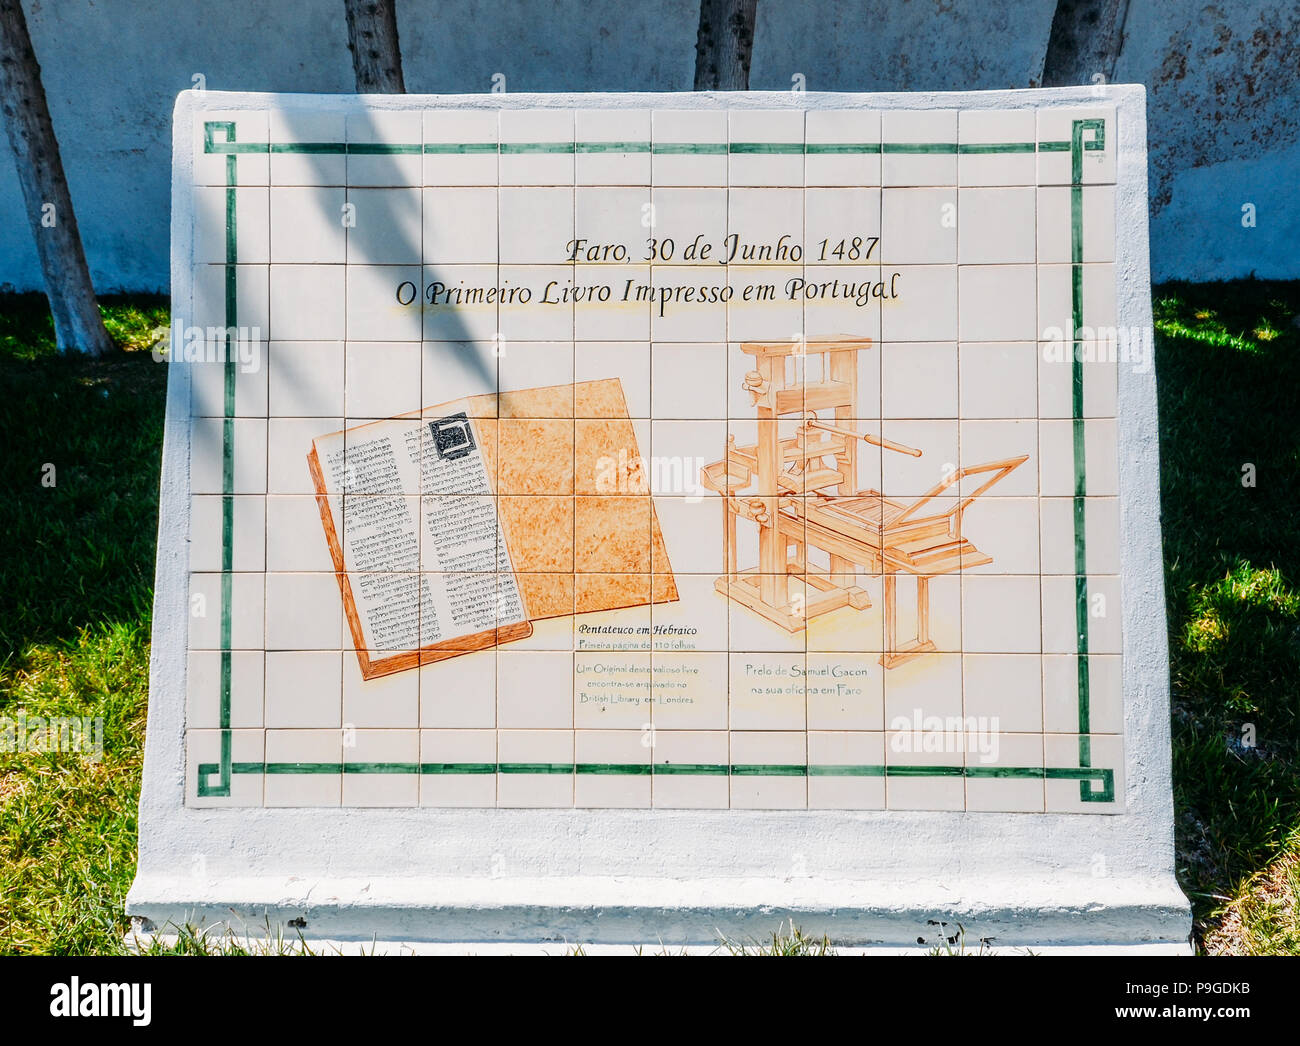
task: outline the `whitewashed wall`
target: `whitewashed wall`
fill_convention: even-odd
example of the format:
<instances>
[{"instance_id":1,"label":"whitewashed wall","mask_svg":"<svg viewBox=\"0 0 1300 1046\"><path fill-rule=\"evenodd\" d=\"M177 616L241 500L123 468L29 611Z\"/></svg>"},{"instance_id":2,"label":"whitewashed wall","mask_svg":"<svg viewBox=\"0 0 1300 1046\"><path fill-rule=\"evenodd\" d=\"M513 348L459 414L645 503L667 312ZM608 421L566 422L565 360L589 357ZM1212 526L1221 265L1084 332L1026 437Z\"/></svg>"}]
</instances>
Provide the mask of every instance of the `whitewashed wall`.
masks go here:
<instances>
[{"instance_id":1,"label":"whitewashed wall","mask_svg":"<svg viewBox=\"0 0 1300 1046\"><path fill-rule=\"evenodd\" d=\"M353 87L342 0L187 2L161 0L24 0L94 278L99 289L163 290L168 281L169 122L174 96L201 72L212 90L347 92ZM1300 210L1293 203L1300 177L1300 6L1288 0L1240 0L1210 5L1201 0L1133 0L1115 79L1148 87L1151 172L1153 278L1300 277ZM672 91L692 88L697 0L628 0L597 6L586 0L397 0L407 87L413 93L485 92L500 73L509 91ZM996 89L1037 86L1054 4L1052 0L856 2L852 0L760 0L751 82L755 90L787 89L799 73L811 91ZM37 289L42 281L11 161L0 161L0 285ZM1256 227L1242 227L1242 207L1254 204Z\"/></svg>"}]
</instances>

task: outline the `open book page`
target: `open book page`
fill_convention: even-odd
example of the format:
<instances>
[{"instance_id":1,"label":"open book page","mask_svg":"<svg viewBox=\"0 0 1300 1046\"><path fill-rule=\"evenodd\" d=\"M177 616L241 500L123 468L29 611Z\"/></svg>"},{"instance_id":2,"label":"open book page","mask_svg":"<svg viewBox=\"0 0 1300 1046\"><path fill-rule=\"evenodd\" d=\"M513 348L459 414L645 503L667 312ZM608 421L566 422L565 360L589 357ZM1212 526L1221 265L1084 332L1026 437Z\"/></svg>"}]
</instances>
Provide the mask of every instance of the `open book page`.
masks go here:
<instances>
[{"instance_id":1,"label":"open book page","mask_svg":"<svg viewBox=\"0 0 1300 1046\"><path fill-rule=\"evenodd\" d=\"M447 644L527 621L499 519L493 485L474 429L465 412L452 409L448 416L434 420L410 416L363 424L313 441L318 488L323 484L330 520L326 521L327 537L333 525L336 564L346 573L345 602L350 594L349 620L356 641L374 658Z\"/></svg>"}]
</instances>

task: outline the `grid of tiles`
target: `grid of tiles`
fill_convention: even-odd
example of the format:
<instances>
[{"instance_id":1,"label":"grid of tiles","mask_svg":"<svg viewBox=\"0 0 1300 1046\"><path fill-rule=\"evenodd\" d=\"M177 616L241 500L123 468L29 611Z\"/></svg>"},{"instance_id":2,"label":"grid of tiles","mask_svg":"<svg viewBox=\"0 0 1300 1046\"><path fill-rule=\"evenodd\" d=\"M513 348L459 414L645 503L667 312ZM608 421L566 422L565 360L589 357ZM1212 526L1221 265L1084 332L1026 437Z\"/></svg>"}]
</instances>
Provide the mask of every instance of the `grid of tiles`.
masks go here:
<instances>
[{"instance_id":1,"label":"grid of tiles","mask_svg":"<svg viewBox=\"0 0 1300 1046\"><path fill-rule=\"evenodd\" d=\"M192 804L755 807L1111 811L1123 789L1115 361L1099 332L1114 328L1114 110L1033 112L477 111L204 114L196 129L194 326L256 330L251 361L192 367L191 623L187 721L188 798ZM678 600L536 622L528 639L363 681L346 626L304 456L320 435L468 397L617 377L650 475L667 563L655 560L647 512L643 556L612 566L674 582ZM855 486L911 501L962 465L1026 454L1025 463L968 509L964 530L991 560L928 582L931 652L886 670L886 583L906 619L920 614L906 576L856 576L869 601L783 630L717 589L727 561L757 561L756 529L740 526L728 548L725 496L699 485L699 468L756 439L748 344L832 336L871 338L857 358L855 428L921 452L917 457L867 445L856 457ZM551 488L496 486L496 497L530 498L572 527L585 499L612 496L578 468ZM570 409L511 421L579 451L588 419L576 394ZM792 362L792 388L812 389L823 362L813 350ZM610 566L591 561L569 567L571 579Z\"/></svg>"}]
</instances>

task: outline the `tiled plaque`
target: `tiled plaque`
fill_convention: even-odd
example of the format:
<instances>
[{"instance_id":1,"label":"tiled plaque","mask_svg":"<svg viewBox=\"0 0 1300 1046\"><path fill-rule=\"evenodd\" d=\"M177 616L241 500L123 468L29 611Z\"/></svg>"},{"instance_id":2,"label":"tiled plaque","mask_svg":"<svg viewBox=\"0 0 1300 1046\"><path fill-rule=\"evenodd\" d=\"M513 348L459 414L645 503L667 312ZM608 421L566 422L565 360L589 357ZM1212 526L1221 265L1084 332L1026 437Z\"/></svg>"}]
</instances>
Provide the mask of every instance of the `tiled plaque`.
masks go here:
<instances>
[{"instance_id":1,"label":"tiled plaque","mask_svg":"<svg viewBox=\"0 0 1300 1046\"><path fill-rule=\"evenodd\" d=\"M1127 258L1117 248L1117 160L1125 116L1105 91L1042 104L962 96L935 108L766 96L702 103L672 96L370 101L210 95L181 106L177 123L175 376L168 426L185 430L184 512L163 522L186 528L184 647L185 807L514 808L754 811L1002 812L1026 819L1126 812L1126 713L1138 683L1126 658L1120 372L1150 376L1150 341L1116 305Z\"/></svg>"}]
</instances>

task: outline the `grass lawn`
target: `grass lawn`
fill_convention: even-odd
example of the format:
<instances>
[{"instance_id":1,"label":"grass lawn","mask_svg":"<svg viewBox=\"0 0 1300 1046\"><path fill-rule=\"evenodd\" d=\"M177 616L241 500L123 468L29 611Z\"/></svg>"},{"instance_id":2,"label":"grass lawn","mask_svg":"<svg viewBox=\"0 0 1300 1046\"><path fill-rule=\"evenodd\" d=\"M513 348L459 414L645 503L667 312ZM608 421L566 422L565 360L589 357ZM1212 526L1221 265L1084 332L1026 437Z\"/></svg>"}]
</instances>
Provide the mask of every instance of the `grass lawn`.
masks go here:
<instances>
[{"instance_id":1,"label":"grass lawn","mask_svg":"<svg viewBox=\"0 0 1300 1046\"><path fill-rule=\"evenodd\" d=\"M106 362L59 358L42 295L0 295L0 439L7 448L0 480L0 714L103 716L103 760L36 754L0 755L0 952L114 953L128 927L121 908L134 871L136 813L145 723L158 475L166 369L150 357L151 330L166 321L165 298L103 299L110 331L127 352ZM1241 282L1155 288L1165 553L1171 662L1178 875L1194 905L1198 941L1208 953L1300 953L1300 498L1300 327L1300 283ZM770 951L815 954L826 947L793 934L776 939ZM188 941L178 950L203 951L203 941ZM42 484L53 464L53 486Z\"/></svg>"}]
</instances>

